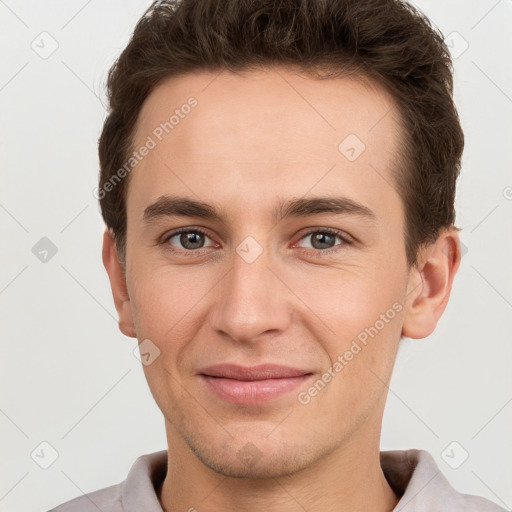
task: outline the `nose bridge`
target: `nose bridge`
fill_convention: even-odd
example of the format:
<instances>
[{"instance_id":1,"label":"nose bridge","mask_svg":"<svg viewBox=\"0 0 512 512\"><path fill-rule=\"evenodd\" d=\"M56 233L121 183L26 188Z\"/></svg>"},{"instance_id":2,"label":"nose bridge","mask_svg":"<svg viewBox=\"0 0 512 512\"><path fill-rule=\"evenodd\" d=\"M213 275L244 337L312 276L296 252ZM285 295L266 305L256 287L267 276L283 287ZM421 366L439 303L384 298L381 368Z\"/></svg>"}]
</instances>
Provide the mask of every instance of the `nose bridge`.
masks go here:
<instances>
[{"instance_id":1,"label":"nose bridge","mask_svg":"<svg viewBox=\"0 0 512 512\"><path fill-rule=\"evenodd\" d=\"M252 341L261 334L268 331L282 331L286 329L290 320L289 304L285 296L285 288L268 267L272 265L272 259L268 251L252 237L247 237L233 250L231 269L222 281L213 317L213 328L226 334L238 341Z\"/></svg>"}]
</instances>

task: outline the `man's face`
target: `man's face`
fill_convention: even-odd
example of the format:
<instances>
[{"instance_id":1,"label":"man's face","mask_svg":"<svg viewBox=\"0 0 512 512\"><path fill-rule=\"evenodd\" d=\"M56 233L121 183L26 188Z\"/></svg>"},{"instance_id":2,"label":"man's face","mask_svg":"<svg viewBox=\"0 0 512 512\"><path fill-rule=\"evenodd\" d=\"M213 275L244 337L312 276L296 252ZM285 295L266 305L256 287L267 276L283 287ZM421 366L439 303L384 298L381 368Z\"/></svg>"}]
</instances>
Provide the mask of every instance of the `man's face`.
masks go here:
<instances>
[{"instance_id":1,"label":"man's face","mask_svg":"<svg viewBox=\"0 0 512 512\"><path fill-rule=\"evenodd\" d=\"M155 144L131 173L127 197L127 256L126 279L134 328L138 339L160 355L144 369L152 394L165 417L169 441L186 452L189 448L205 465L230 476L276 476L302 469L346 446L364 450L364 441L379 434L388 381L391 374L407 305L409 278L404 239L404 212L401 199L393 185L392 171L398 164L399 125L391 97L384 91L347 78L323 81L296 75L290 68L237 74L227 72L191 74L165 81L146 100L138 121L134 148ZM255 382L209 376L207 366L229 364L247 367L270 363L301 370L306 376ZM164 195L208 203L219 216L161 215L165 209L148 208ZM286 213L287 202L320 198L344 199L357 205L333 211L305 208ZM167 134L161 127L178 108L179 120ZM182 107L192 95L198 103L191 108ZM188 235L175 232L186 227Z\"/></svg>"}]
</instances>

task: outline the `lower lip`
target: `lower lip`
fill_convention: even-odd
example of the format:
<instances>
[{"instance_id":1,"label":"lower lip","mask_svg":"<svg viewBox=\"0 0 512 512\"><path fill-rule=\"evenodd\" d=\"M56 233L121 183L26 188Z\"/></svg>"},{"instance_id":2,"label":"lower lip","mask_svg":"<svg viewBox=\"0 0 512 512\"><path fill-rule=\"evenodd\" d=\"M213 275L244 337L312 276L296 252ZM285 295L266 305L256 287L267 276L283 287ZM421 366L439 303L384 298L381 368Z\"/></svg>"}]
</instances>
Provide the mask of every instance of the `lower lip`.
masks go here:
<instances>
[{"instance_id":1,"label":"lower lip","mask_svg":"<svg viewBox=\"0 0 512 512\"><path fill-rule=\"evenodd\" d=\"M213 393L219 397L231 403L243 405L255 405L272 400L291 391L304 384L313 375L309 374L303 376L287 378L279 378L251 381L242 381L238 380L204 375L199 375Z\"/></svg>"}]
</instances>

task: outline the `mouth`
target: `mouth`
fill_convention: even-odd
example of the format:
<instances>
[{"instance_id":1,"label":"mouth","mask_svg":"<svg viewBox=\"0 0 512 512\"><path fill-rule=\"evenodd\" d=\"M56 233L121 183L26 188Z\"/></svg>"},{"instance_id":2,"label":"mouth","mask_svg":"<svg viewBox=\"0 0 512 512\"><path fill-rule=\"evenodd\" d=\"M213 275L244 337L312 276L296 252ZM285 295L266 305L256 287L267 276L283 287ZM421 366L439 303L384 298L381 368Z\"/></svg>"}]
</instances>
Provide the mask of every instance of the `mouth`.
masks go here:
<instances>
[{"instance_id":1,"label":"mouth","mask_svg":"<svg viewBox=\"0 0 512 512\"><path fill-rule=\"evenodd\" d=\"M221 364L202 369L198 375L205 384L209 392L222 400L239 405L255 405L273 400L297 388L311 378L313 373L307 370L271 364L267 364L250 367L246 367L230 364Z\"/></svg>"}]
</instances>

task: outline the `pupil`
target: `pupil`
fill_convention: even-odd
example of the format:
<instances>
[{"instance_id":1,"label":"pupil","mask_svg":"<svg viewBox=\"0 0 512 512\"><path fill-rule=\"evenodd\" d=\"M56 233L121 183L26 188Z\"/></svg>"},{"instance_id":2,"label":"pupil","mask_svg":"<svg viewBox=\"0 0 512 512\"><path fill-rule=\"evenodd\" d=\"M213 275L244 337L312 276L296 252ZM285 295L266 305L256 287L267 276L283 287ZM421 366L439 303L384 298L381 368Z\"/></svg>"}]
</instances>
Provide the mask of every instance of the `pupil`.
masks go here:
<instances>
[{"instance_id":1,"label":"pupil","mask_svg":"<svg viewBox=\"0 0 512 512\"><path fill-rule=\"evenodd\" d=\"M318 233L313 236L313 244L311 245L317 249L321 249L329 248L333 247L329 244L329 241L332 242L334 238L334 236L330 234L326 233ZM317 246L317 242L319 242L321 246ZM327 242L326 243L325 238L327 238Z\"/></svg>"},{"instance_id":2,"label":"pupil","mask_svg":"<svg viewBox=\"0 0 512 512\"><path fill-rule=\"evenodd\" d=\"M180 241L185 248L192 249L196 249L201 247L202 243L201 234L197 233L182 233Z\"/></svg>"}]
</instances>

